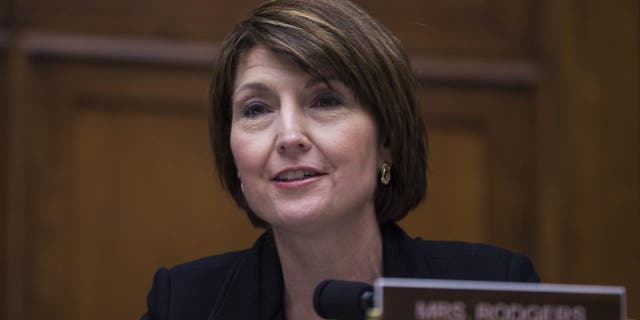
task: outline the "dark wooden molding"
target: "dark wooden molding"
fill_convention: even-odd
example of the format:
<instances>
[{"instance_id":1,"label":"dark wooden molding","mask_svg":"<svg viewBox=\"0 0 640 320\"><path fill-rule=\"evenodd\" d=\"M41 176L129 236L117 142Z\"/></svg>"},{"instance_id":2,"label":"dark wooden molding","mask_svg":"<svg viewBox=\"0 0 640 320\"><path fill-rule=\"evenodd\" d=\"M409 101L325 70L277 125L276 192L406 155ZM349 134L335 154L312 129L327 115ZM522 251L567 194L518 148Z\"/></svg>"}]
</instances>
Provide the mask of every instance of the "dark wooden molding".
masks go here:
<instances>
[{"instance_id":1,"label":"dark wooden molding","mask_svg":"<svg viewBox=\"0 0 640 320\"><path fill-rule=\"evenodd\" d=\"M106 60L128 62L169 64L198 67L209 67L214 59L220 44L168 39L121 37L102 35L88 35L27 31L21 36L20 44L28 55L32 57L90 60ZM425 55L411 55L410 59L419 81L431 83L512 86L533 86L539 81L538 69L535 62L526 60L486 60L447 58Z\"/></svg>"},{"instance_id":2,"label":"dark wooden molding","mask_svg":"<svg viewBox=\"0 0 640 320\"><path fill-rule=\"evenodd\" d=\"M510 60L502 61L436 57L421 55L411 55L410 57L413 68L417 78L422 82L451 83L466 83L475 85L524 86L533 86L539 82L539 74L537 66L533 61L521 60Z\"/></svg>"},{"instance_id":3,"label":"dark wooden molding","mask_svg":"<svg viewBox=\"0 0 640 320\"><path fill-rule=\"evenodd\" d=\"M108 35L88 35L27 31L20 42L28 56L69 59L92 60L108 60L128 62L139 62L171 64L190 66L209 66L214 59L218 46L201 42L192 42L181 40L123 37Z\"/></svg>"},{"instance_id":4,"label":"dark wooden molding","mask_svg":"<svg viewBox=\"0 0 640 320\"><path fill-rule=\"evenodd\" d=\"M9 32L6 30L4 30L0 29L0 50L4 50L8 47L9 37Z\"/></svg>"}]
</instances>

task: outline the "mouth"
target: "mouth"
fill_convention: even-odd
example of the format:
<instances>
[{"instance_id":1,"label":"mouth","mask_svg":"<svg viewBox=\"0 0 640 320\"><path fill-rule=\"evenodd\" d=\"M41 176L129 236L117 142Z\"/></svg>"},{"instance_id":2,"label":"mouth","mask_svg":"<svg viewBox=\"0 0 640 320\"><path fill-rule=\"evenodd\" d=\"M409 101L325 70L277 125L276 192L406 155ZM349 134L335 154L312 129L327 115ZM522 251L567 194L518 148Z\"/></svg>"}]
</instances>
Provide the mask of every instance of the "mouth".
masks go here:
<instances>
[{"instance_id":1,"label":"mouth","mask_svg":"<svg viewBox=\"0 0 640 320\"><path fill-rule=\"evenodd\" d=\"M274 181L285 182L298 181L307 179L313 177L322 175L324 174L313 170L306 169L300 170L291 170L283 171L273 178Z\"/></svg>"}]
</instances>

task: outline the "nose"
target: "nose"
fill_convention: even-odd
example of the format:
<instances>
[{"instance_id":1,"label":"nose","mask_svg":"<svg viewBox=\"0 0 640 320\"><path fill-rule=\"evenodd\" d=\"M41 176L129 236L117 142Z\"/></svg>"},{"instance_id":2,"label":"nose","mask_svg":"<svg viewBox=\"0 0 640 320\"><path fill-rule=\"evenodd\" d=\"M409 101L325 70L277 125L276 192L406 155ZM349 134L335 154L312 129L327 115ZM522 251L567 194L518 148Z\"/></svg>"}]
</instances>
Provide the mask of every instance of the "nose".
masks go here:
<instances>
[{"instance_id":1,"label":"nose","mask_svg":"<svg viewBox=\"0 0 640 320\"><path fill-rule=\"evenodd\" d=\"M311 144L309 140L304 113L294 104L287 106L282 106L280 112L278 122L279 120L278 134L275 142L275 146L278 153L285 155L294 155L306 152L311 148Z\"/></svg>"}]
</instances>

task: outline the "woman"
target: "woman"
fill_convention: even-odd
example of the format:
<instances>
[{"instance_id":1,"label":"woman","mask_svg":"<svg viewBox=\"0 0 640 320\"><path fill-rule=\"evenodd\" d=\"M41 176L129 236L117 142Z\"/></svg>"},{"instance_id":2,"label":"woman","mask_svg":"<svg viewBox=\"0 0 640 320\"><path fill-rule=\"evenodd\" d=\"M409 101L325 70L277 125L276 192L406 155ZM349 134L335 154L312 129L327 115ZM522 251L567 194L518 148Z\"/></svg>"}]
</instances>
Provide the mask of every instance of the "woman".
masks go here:
<instances>
[{"instance_id":1,"label":"woman","mask_svg":"<svg viewBox=\"0 0 640 320\"><path fill-rule=\"evenodd\" d=\"M426 278L515 281L538 281L527 257L489 246L410 239L394 222L402 218L423 199L426 186L426 156L423 128L417 112L416 85L406 56L395 37L358 7L347 1L315 0L277 0L268 2L258 8L225 40L216 63L211 93L210 135L221 180L239 206L245 210L253 224L268 229L251 249L207 258L157 272L148 298L149 310L143 319L317 319L312 303L313 289L324 279L354 280L371 283L380 276Z\"/></svg>"}]
</instances>

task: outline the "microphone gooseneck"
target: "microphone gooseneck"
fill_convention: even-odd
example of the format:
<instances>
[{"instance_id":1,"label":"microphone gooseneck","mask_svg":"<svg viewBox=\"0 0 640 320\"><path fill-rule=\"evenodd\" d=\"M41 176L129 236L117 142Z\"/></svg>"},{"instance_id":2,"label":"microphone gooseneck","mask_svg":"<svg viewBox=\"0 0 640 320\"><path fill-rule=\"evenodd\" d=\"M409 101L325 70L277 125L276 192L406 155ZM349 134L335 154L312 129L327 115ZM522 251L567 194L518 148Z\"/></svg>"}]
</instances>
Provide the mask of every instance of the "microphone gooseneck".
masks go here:
<instances>
[{"instance_id":1,"label":"microphone gooseneck","mask_svg":"<svg viewBox=\"0 0 640 320\"><path fill-rule=\"evenodd\" d=\"M327 319L335 319L358 320L364 319L367 310L372 307L373 297L373 289L371 285L362 282L335 280L324 280L317 285L314 294L313 302L316 313L320 316Z\"/></svg>"}]
</instances>

